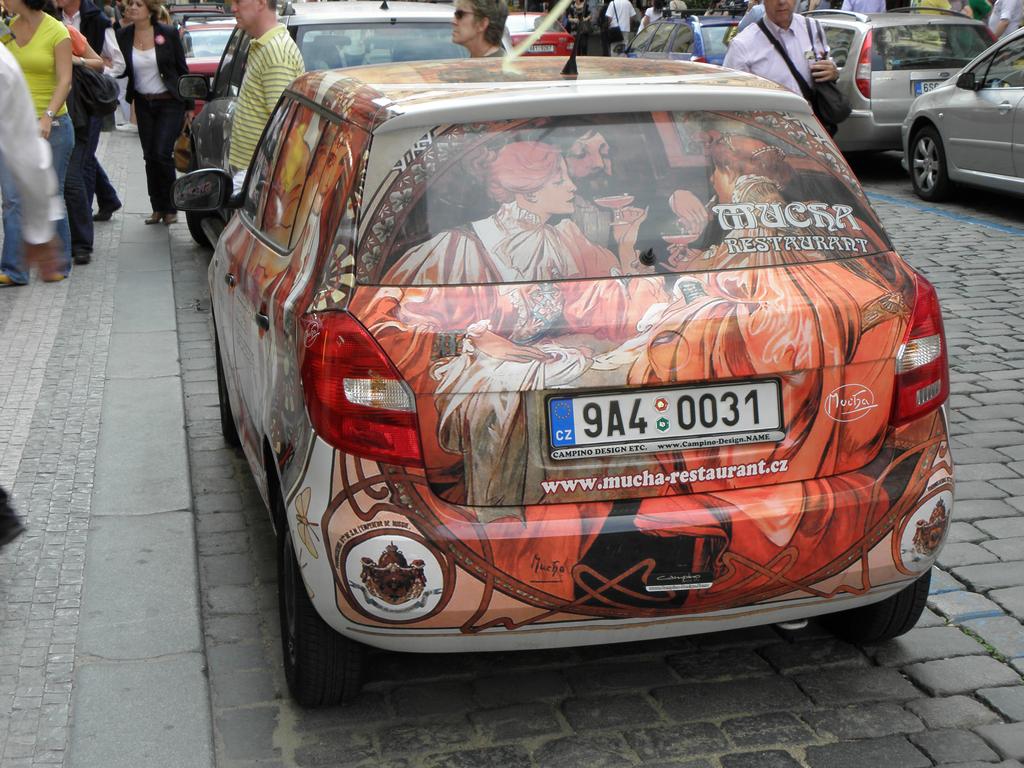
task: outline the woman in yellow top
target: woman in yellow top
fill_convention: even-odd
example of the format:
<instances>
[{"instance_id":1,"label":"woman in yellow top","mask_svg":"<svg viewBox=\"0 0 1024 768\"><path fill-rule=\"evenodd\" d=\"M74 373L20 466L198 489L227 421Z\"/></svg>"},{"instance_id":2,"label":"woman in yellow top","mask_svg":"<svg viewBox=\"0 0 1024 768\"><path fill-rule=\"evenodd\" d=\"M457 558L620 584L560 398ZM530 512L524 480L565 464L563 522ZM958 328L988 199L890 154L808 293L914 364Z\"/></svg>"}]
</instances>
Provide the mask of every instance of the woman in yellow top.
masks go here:
<instances>
[{"instance_id":1,"label":"woman in yellow top","mask_svg":"<svg viewBox=\"0 0 1024 768\"><path fill-rule=\"evenodd\" d=\"M38 118L40 134L49 141L58 182L58 198L63 199L64 180L74 143L74 130L65 104L72 82L72 47L68 31L63 24L43 11L45 0L5 0L6 7L17 14L10 25L14 37L6 44L24 73ZM13 179L5 169L0 166L0 190L3 196L4 241L0 266L0 286L26 284L29 278L28 271L23 261L20 202ZM42 274L42 279L49 282L63 280L71 271L69 223L65 214L56 225L60 241L54 265Z\"/></svg>"}]
</instances>

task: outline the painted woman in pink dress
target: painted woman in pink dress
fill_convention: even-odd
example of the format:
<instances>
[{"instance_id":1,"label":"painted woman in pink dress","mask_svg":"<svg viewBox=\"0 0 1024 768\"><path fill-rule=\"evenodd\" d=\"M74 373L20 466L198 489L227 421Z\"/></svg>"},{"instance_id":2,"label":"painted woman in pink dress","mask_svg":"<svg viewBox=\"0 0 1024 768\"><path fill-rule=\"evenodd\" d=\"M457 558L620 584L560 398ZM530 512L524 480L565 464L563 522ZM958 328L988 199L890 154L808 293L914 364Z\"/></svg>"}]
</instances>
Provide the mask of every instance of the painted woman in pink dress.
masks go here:
<instances>
[{"instance_id":1,"label":"painted woman in pink dress","mask_svg":"<svg viewBox=\"0 0 1024 768\"><path fill-rule=\"evenodd\" d=\"M519 392L570 386L591 367L594 354L612 348L636 333L637 323L651 303L667 301L661 280L652 277L610 282L585 279L637 272L635 241L646 211L627 207L612 228L617 253L592 243L572 220L576 187L558 150L545 142L511 142L497 151L489 167L486 192L499 206L492 216L438 234L403 254L380 281L386 287L374 293L368 312L356 308L418 395L434 395L436 423L427 422L422 402L419 411L428 467L450 467L452 487L445 500L481 507L511 506L537 494L543 474L535 462L528 462L526 417Z\"/></svg>"}]
</instances>

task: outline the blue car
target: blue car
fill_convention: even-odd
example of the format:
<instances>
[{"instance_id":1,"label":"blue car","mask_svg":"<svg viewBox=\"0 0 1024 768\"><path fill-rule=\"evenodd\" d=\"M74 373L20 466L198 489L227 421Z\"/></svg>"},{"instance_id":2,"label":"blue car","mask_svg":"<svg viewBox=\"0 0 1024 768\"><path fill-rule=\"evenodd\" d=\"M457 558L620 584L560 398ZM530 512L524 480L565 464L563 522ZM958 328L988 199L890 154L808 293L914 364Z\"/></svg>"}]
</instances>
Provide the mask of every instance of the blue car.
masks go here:
<instances>
[{"instance_id":1,"label":"blue car","mask_svg":"<svg viewBox=\"0 0 1024 768\"><path fill-rule=\"evenodd\" d=\"M725 56L728 43L735 34L739 16L702 16L683 12L683 15L667 15L655 22L649 24L636 35L623 51L625 56L633 58L663 58L685 61L695 61L721 65Z\"/></svg>"}]
</instances>

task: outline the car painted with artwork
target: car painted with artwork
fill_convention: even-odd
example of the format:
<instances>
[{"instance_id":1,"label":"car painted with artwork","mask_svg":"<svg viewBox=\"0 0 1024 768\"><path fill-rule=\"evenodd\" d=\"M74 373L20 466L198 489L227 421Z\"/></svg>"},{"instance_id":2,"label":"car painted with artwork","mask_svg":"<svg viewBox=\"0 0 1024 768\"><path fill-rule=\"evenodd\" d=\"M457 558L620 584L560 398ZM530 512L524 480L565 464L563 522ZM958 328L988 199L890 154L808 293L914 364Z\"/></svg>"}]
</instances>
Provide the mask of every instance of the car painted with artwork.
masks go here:
<instances>
[{"instance_id":1,"label":"car painted with artwork","mask_svg":"<svg viewBox=\"0 0 1024 768\"><path fill-rule=\"evenodd\" d=\"M307 71L421 59L458 59L468 57L467 49L450 41L453 6L407 1L349 0L345 2L301 2L282 4L280 20L298 45ZM238 26L226 44L214 77L183 77L179 83L179 91L183 97L207 101L207 106L191 125L193 168L228 168L229 144L234 109L246 68L251 36ZM193 212L186 217L189 230L195 242L208 247L216 240L232 211L224 210L203 216Z\"/></svg>"},{"instance_id":2,"label":"car painted with artwork","mask_svg":"<svg viewBox=\"0 0 1024 768\"><path fill-rule=\"evenodd\" d=\"M724 60L728 44L735 35L739 19L735 16L700 15L689 12L666 12L663 17L640 30L625 49L624 55L631 58L642 58L705 62L720 65Z\"/></svg>"},{"instance_id":3,"label":"car painted with artwork","mask_svg":"<svg viewBox=\"0 0 1024 768\"><path fill-rule=\"evenodd\" d=\"M959 183L1024 196L1024 33L1023 29L1000 40L962 70L939 87L915 100L902 127L905 169L909 169L914 190L921 199L936 201L947 199Z\"/></svg>"},{"instance_id":4,"label":"car painted with artwork","mask_svg":"<svg viewBox=\"0 0 1024 768\"><path fill-rule=\"evenodd\" d=\"M522 55L527 56L569 56L572 52L576 39L557 20L545 21L548 14L538 13L514 12L509 14L506 24L506 29L510 35L512 44L517 47L542 24L547 25L545 30Z\"/></svg>"},{"instance_id":5,"label":"car painted with artwork","mask_svg":"<svg viewBox=\"0 0 1024 768\"><path fill-rule=\"evenodd\" d=\"M223 434L241 445L278 533L284 666L291 692L303 704L333 703L356 692L364 646L407 651L453 652L573 646L700 633L830 614L834 631L850 640L877 641L907 631L918 619L953 506L953 471L944 411L949 385L941 312L934 288L898 256L848 165L799 97L759 78L699 64L584 57L571 77L556 59L525 59L506 72L501 61L423 62L305 74L291 85L271 119L245 183L244 202L219 241L209 268ZM224 206L232 185L226 172L208 169L181 178L174 189L179 208Z\"/></svg>"},{"instance_id":6,"label":"car painted with artwork","mask_svg":"<svg viewBox=\"0 0 1024 768\"><path fill-rule=\"evenodd\" d=\"M840 125L834 140L843 151L876 151L901 149L900 128L915 97L937 87L988 47L993 40L985 24L953 12L921 8L904 8L892 12L867 14L838 10L813 11L806 16L822 25L832 57L841 71L837 85L850 101L852 112Z\"/></svg>"}]
</instances>

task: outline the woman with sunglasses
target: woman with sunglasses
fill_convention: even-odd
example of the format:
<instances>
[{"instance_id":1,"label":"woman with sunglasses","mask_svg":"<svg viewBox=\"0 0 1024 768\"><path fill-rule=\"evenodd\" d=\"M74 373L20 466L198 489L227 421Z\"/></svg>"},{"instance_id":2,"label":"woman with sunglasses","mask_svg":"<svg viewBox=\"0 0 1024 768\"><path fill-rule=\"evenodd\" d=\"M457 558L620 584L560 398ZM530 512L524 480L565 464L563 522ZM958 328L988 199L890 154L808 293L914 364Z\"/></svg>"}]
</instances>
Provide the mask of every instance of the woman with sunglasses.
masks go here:
<instances>
[{"instance_id":1,"label":"woman with sunglasses","mask_svg":"<svg viewBox=\"0 0 1024 768\"><path fill-rule=\"evenodd\" d=\"M502 57L504 53L501 43L506 20L508 15L508 7L505 0L456 0L452 24L452 42L463 46L468 50L471 58Z\"/></svg>"}]
</instances>

